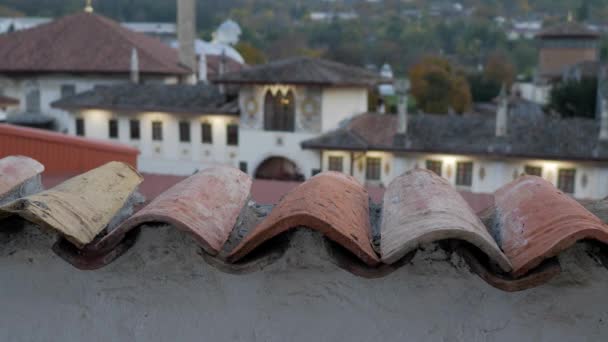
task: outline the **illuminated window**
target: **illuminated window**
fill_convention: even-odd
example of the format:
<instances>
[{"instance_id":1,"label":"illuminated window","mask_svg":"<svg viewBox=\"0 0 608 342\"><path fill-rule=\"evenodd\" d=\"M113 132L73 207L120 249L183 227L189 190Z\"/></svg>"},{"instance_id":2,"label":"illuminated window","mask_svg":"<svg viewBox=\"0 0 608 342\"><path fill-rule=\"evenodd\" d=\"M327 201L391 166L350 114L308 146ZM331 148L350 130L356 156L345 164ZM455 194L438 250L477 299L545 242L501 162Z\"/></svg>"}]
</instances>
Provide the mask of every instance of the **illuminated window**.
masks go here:
<instances>
[{"instance_id":1,"label":"illuminated window","mask_svg":"<svg viewBox=\"0 0 608 342\"><path fill-rule=\"evenodd\" d=\"M152 140L157 141L161 141L163 140L162 123L161 121L153 121L152 124Z\"/></svg>"},{"instance_id":2,"label":"illuminated window","mask_svg":"<svg viewBox=\"0 0 608 342\"><path fill-rule=\"evenodd\" d=\"M201 135L202 143L207 143L211 144L213 139L212 138L212 127L210 123L206 122L201 124Z\"/></svg>"},{"instance_id":3,"label":"illuminated window","mask_svg":"<svg viewBox=\"0 0 608 342\"><path fill-rule=\"evenodd\" d=\"M343 157L339 156L329 156L328 161L328 169L331 171L343 172Z\"/></svg>"},{"instance_id":4,"label":"illuminated window","mask_svg":"<svg viewBox=\"0 0 608 342\"><path fill-rule=\"evenodd\" d=\"M457 170L456 171L456 185L461 186L472 186L473 168L473 162L458 162L456 165Z\"/></svg>"},{"instance_id":5,"label":"illuminated window","mask_svg":"<svg viewBox=\"0 0 608 342\"><path fill-rule=\"evenodd\" d=\"M228 124L227 127L227 145L231 145L234 146L238 145L238 124Z\"/></svg>"},{"instance_id":6,"label":"illuminated window","mask_svg":"<svg viewBox=\"0 0 608 342\"><path fill-rule=\"evenodd\" d=\"M190 142L191 138L190 137L190 122L186 121L180 121L179 124L179 138L180 142Z\"/></svg>"},{"instance_id":7,"label":"illuminated window","mask_svg":"<svg viewBox=\"0 0 608 342\"><path fill-rule=\"evenodd\" d=\"M109 122L109 137L112 138L118 138L118 121L115 119L110 119Z\"/></svg>"},{"instance_id":8,"label":"illuminated window","mask_svg":"<svg viewBox=\"0 0 608 342\"><path fill-rule=\"evenodd\" d=\"M295 129L295 99L292 91L290 89L284 96L280 90L274 95L269 91L265 94L264 111L264 126L265 130L274 131L284 131L293 132Z\"/></svg>"},{"instance_id":9,"label":"illuminated window","mask_svg":"<svg viewBox=\"0 0 608 342\"><path fill-rule=\"evenodd\" d=\"M380 180L381 170L381 158L377 157L367 157L366 160L366 180L375 181L376 181Z\"/></svg>"},{"instance_id":10,"label":"illuminated window","mask_svg":"<svg viewBox=\"0 0 608 342\"><path fill-rule=\"evenodd\" d=\"M558 172L558 178L557 187L565 193L573 194L575 191L575 181L576 169L560 169Z\"/></svg>"},{"instance_id":11,"label":"illuminated window","mask_svg":"<svg viewBox=\"0 0 608 342\"><path fill-rule=\"evenodd\" d=\"M435 173L440 176L442 176L442 162L437 160L427 160L426 163L426 169L427 169L434 172Z\"/></svg>"},{"instance_id":12,"label":"illuminated window","mask_svg":"<svg viewBox=\"0 0 608 342\"><path fill-rule=\"evenodd\" d=\"M139 140L140 138L140 121L138 120L131 120L129 121L130 125L130 138L134 140Z\"/></svg>"},{"instance_id":13,"label":"illuminated window","mask_svg":"<svg viewBox=\"0 0 608 342\"><path fill-rule=\"evenodd\" d=\"M527 165L524 168L524 173L528 175L538 176L541 177L542 175L542 167L539 167Z\"/></svg>"},{"instance_id":14,"label":"illuminated window","mask_svg":"<svg viewBox=\"0 0 608 342\"><path fill-rule=\"evenodd\" d=\"M85 123L83 118L77 118L75 122L76 126L76 135L79 136L84 136L85 134Z\"/></svg>"}]
</instances>

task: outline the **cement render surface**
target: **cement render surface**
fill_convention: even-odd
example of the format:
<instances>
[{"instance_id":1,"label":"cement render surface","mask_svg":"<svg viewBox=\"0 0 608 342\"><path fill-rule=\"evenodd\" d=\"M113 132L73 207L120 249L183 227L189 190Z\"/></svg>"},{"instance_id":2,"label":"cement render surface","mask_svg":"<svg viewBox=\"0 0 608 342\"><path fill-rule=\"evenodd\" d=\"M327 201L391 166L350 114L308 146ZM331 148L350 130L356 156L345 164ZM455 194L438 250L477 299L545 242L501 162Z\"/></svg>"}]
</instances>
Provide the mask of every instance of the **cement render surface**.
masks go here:
<instances>
[{"instance_id":1,"label":"cement render surface","mask_svg":"<svg viewBox=\"0 0 608 342\"><path fill-rule=\"evenodd\" d=\"M608 341L608 271L586 253L586 245L578 245L560 256L563 272L545 286L517 293L506 293L491 287L469 271L465 263L457 255L448 255L434 245L425 246L408 265L383 278L377 279L358 278L334 265L317 233L298 231L291 241L291 246L278 261L256 272L240 275L225 273L207 264L199 254L201 249L186 235L168 227L144 228L136 245L112 264L96 271L79 271L52 253L50 246L55 238L30 227L13 235L0 234L0 341L510 341Z\"/></svg>"}]
</instances>

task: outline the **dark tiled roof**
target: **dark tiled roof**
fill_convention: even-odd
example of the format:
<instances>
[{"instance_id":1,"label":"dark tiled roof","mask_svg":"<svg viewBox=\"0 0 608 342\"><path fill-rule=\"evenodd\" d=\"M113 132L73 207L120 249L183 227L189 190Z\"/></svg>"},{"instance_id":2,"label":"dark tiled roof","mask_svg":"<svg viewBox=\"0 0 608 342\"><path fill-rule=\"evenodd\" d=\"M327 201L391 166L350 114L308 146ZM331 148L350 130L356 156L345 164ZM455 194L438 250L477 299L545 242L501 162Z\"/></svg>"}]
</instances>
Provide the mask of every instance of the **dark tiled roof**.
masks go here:
<instances>
[{"instance_id":1,"label":"dark tiled roof","mask_svg":"<svg viewBox=\"0 0 608 342\"><path fill-rule=\"evenodd\" d=\"M597 39L601 36L596 32L588 28L583 24L572 21L571 22L563 23L547 28L543 30L537 34L537 38L545 39L558 38L592 38Z\"/></svg>"},{"instance_id":2,"label":"dark tiled roof","mask_svg":"<svg viewBox=\"0 0 608 342\"><path fill-rule=\"evenodd\" d=\"M190 71L179 64L177 52L157 39L141 33L134 32L109 19L96 14L82 12L64 17L30 29L0 35L0 73L55 73L59 72L80 73L129 73L132 49L137 48L141 73L156 74L186 74Z\"/></svg>"},{"instance_id":3,"label":"dark tiled roof","mask_svg":"<svg viewBox=\"0 0 608 342\"><path fill-rule=\"evenodd\" d=\"M52 106L64 109L82 109L93 108L132 111L162 111L180 113L207 114L239 114L238 102L236 98L221 93L215 85L191 85L179 84L175 85L159 84L135 84L129 83L109 86L99 86L91 90L55 101Z\"/></svg>"},{"instance_id":4,"label":"dark tiled roof","mask_svg":"<svg viewBox=\"0 0 608 342\"><path fill-rule=\"evenodd\" d=\"M560 160L608 160L608 155L604 154L598 141L599 125L594 119L574 118L563 119L548 117L541 114L523 115L509 114L508 133L505 138L496 138L495 133L495 116L471 115L467 116L422 114L409 116L407 135L401 135L396 133L397 119L396 115L384 115L369 113L355 117L345 127L301 143L304 148L319 149L387 150L417 152L482 155L491 155L515 157L542 158ZM342 138L350 135L362 137L364 148L360 141L354 139L348 140Z\"/></svg>"},{"instance_id":5,"label":"dark tiled roof","mask_svg":"<svg viewBox=\"0 0 608 342\"><path fill-rule=\"evenodd\" d=\"M494 287L508 291L517 291L541 285L560 272L558 255L578 241L590 241L600 247L587 251L601 262L608 260L603 251L608 243L608 227L597 216L541 178L525 175L498 190L494 195L497 204L480 216L476 215L464 200L448 182L428 170L415 169L393 180L385 193L382 207L372 204L364 187L348 176L331 172L320 174L293 189L275 207L258 205L250 200L252 179L236 169L224 167L206 169L182 181L165 192L137 213L132 215L133 194L143 178L125 163L112 162L66 181L52 189L40 192L34 186L20 197L0 206L0 226L8 218L21 219L58 233L61 239L52 247L55 253L78 268L95 269L112 262L136 243L140 226L160 222L184 231L201 246L204 260L227 272L246 272L258 269L256 265L274 262L289 245L289 230L304 227L320 231L333 243L326 244L334 263L356 275L367 277L380 277L396 270L411 259L421 244L440 242L439 247L462 256L472 271ZM35 175L42 170L34 161L28 162L22 158L0 160L0 169L13 175L3 180L0 199L26 181L39 180ZM588 205L600 215L605 214L606 201L599 201ZM14 177L16 169L27 173L27 177Z\"/></svg>"},{"instance_id":6,"label":"dark tiled roof","mask_svg":"<svg viewBox=\"0 0 608 342\"><path fill-rule=\"evenodd\" d=\"M278 83L335 86L373 86L377 84L390 82L390 80L386 79L375 73L362 68L351 66L336 62L316 58L302 57L294 57L248 68L238 72L234 72L215 77L213 81L219 83L260 84L274 84Z\"/></svg>"}]
</instances>

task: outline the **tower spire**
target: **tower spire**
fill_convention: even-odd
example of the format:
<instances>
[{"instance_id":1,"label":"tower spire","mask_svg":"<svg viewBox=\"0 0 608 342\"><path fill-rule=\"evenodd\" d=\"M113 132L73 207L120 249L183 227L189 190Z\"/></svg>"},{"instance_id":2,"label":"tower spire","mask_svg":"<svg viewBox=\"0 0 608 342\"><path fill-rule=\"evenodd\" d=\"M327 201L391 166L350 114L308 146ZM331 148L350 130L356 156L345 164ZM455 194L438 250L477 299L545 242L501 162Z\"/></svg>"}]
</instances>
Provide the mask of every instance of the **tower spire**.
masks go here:
<instances>
[{"instance_id":1,"label":"tower spire","mask_svg":"<svg viewBox=\"0 0 608 342\"><path fill-rule=\"evenodd\" d=\"M94 10L92 4L92 0L86 0L86 5L84 11L87 13L93 13Z\"/></svg>"}]
</instances>

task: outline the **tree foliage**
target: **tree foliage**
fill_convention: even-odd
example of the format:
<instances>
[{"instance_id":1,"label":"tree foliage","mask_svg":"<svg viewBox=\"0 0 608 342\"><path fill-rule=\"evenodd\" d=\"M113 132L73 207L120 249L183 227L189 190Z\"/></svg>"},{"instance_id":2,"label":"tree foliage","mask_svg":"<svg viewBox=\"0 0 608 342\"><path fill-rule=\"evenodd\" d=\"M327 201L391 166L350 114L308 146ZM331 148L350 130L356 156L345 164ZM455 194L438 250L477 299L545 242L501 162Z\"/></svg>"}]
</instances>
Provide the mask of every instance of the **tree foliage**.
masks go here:
<instances>
[{"instance_id":1,"label":"tree foliage","mask_svg":"<svg viewBox=\"0 0 608 342\"><path fill-rule=\"evenodd\" d=\"M579 80L573 80L562 82L552 88L549 101L548 108L564 117L586 117L591 118L595 117L596 111L597 87L597 78L593 77L590 77Z\"/></svg>"},{"instance_id":2,"label":"tree foliage","mask_svg":"<svg viewBox=\"0 0 608 342\"><path fill-rule=\"evenodd\" d=\"M429 56L424 58L410 69L409 74L411 85L411 92L421 110L429 113L446 114L451 108L458 113L464 113L471 106L471 95L468 83L462 72L454 68L447 59L436 56Z\"/></svg>"}]
</instances>

